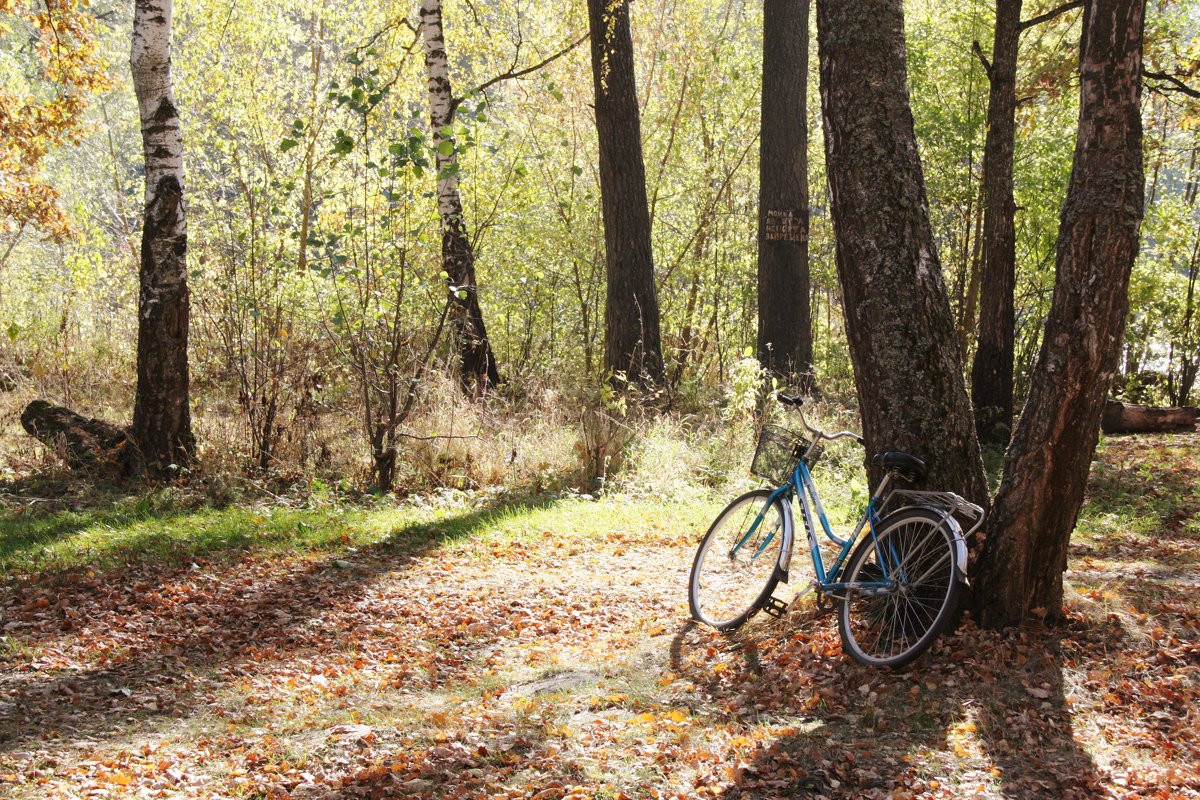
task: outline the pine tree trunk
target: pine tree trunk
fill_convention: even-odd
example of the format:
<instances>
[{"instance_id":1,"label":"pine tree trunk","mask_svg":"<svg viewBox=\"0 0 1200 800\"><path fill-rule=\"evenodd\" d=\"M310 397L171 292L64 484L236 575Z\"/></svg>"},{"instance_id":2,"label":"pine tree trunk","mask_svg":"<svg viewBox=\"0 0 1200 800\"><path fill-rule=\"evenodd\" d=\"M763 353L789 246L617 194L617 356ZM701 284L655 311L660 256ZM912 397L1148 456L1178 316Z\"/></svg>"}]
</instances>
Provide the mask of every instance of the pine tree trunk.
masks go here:
<instances>
[{"instance_id":1,"label":"pine tree trunk","mask_svg":"<svg viewBox=\"0 0 1200 800\"><path fill-rule=\"evenodd\" d=\"M420 8L421 27L428 80L431 134L436 154L438 207L442 229L442 257L453 305L452 323L460 364L460 374L464 389L482 390L501 382L479 301L473 249L467 232L459 189L458 162L453 131L456 109L449 74L448 60L444 44L441 0L422 0Z\"/></svg>"},{"instance_id":2,"label":"pine tree trunk","mask_svg":"<svg viewBox=\"0 0 1200 800\"><path fill-rule=\"evenodd\" d=\"M136 0L131 55L132 74L139 105L145 162L145 207L141 250L137 358L138 374L132 432L145 465L152 474L167 474L172 466L182 467L193 463L196 448L190 421L188 348L189 298L186 263L187 235L180 120L173 93L170 58L172 0Z\"/></svg>"},{"instance_id":3,"label":"pine tree trunk","mask_svg":"<svg viewBox=\"0 0 1200 800\"><path fill-rule=\"evenodd\" d=\"M1004 445L1008 443L1013 417L1013 383L1015 328L1014 311L1015 270L1015 236L1014 219L1016 208L1013 190L1017 58L1020 33L1021 0L997 0L992 62L989 73L990 91L983 169L985 202L982 293L977 348L972 370L972 396L978 436L984 442Z\"/></svg>"},{"instance_id":4,"label":"pine tree trunk","mask_svg":"<svg viewBox=\"0 0 1200 800\"><path fill-rule=\"evenodd\" d=\"M901 0L867 0L857 3L817 0L822 102L826 135L826 154L836 240L836 256L864 433L869 452L900 448L929 463L929 486L958 492L977 503L987 503L987 491L952 315L932 233L906 83L904 28Z\"/></svg>"},{"instance_id":5,"label":"pine tree trunk","mask_svg":"<svg viewBox=\"0 0 1200 800\"><path fill-rule=\"evenodd\" d=\"M808 200L806 108L809 11L809 0L765 0L763 15L763 67L761 113L759 218L758 223L758 356L762 365L781 378L796 377L805 391L811 388L812 348L809 291L808 247L809 209Z\"/></svg>"},{"instance_id":6,"label":"pine tree trunk","mask_svg":"<svg viewBox=\"0 0 1200 800\"><path fill-rule=\"evenodd\" d=\"M599 144L599 169L606 250L607 284L605 350L605 367L611 378L645 386L661 386L664 373L651 244L651 229L646 190L629 13L629 0L588 0L595 99L595 115Z\"/></svg>"},{"instance_id":7,"label":"pine tree trunk","mask_svg":"<svg viewBox=\"0 0 1200 800\"><path fill-rule=\"evenodd\" d=\"M1004 478L987 525L988 538L976 572L973 606L979 623L992 628L1018 624L1035 608L1050 619L1060 618L1067 547L1083 498L1107 391L1117 372L1127 310L1127 285L1138 246L1138 231L1143 211L1142 128L1140 110L1144 0L1089 0L1084 7L1081 53L1081 99L1077 145L1058 240L1055 289L1029 397L1018 422L1005 461Z\"/></svg>"}]
</instances>

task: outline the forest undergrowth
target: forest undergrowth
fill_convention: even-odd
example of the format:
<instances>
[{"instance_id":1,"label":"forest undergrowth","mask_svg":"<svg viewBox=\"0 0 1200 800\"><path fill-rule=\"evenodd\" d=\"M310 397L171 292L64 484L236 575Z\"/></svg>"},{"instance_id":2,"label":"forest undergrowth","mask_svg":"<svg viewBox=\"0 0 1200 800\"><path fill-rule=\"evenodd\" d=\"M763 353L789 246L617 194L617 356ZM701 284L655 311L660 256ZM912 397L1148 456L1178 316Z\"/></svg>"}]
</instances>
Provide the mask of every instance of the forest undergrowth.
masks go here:
<instances>
[{"instance_id":1,"label":"forest undergrowth","mask_svg":"<svg viewBox=\"0 0 1200 800\"><path fill-rule=\"evenodd\" d=\"M67 485L66 500L36 497L29 483L8 483L0 523L0 795L15 798L139 797L188 798L681 798L704 797L1007 798L1200 798L1200 618L1194 598L1200 585L1200 462L1197 434L1109 438L1099 451L1067 571L1069 625L984 633L968 621L901 673L862 668L842 655L832 618L801 608L778 622L759 618L736 636L721 636L688 622L685 582L695 544L735 481L716 478L717 466L741 459L733 440L702 447L682 422L653 425L625 446L626 462L598 492L565 483L500 490L441 487L405 499L367 500L311 487L273 496L244 487L221 503L197 489L165 488L146 497L97 499ZM855 458L834 452L826 463L832 510L843 515L862 491L846 479Z\"/></svg>"}]
</instances>

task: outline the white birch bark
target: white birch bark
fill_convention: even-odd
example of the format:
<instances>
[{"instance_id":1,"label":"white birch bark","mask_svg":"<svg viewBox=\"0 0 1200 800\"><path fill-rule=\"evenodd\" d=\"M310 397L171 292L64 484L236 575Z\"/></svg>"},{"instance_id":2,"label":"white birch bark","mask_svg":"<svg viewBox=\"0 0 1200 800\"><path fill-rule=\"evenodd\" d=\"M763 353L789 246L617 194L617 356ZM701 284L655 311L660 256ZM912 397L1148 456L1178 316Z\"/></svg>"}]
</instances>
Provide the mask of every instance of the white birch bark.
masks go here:
<instances>
[{"instance_id":1,"label":"white birch bark","mask_svg":"<svg viewBox=\"0 0 1200 800\"><path fill-rule=\"evenodd\" d=\"M457 152L452 148L450 154L442 153L442 142L454 143L452 129L454 118L454 111L448 59L444 43L441 0L422 0L420 7L421 26L428 80L431 132L436 155L438 207L444 226L448 218L461 217L462 208L458 176L453 168L457 163Z\"/></svg>"},{"instance_id":2,"label":"white birch bark","mask_svg":"<svg viewBox=\"0 0 1200 800\"><path fill-rule=\"evenodd\" d=\"M435 155L438 207L441 224L443 268L447 275L454 311L451 319L456 338L464 388L494 386L500 379L484 322L478 297L473 252L464 221L453 132L455 109L444 37L441 0L421 0L419 13L428 81L431 134Z\"/></svg>"},{"instance_id":3,"label":"white birch bark","mask_svg":"<svg viewBox=\"0 0 1200 800\"><path fill-rule=\"evenodd\" d=\"M145 205L149 209L157 198L163 177L174 177L179 187L183 187L182 134L172 86L170 49L173 9L173 0L136 0L132 41L131 66L135 91L138 99L145 158ZM175 224L181 234L187 231L182 212Z\"/></svg>"},{"instance_id":4,"label":"white birch bark","mask_svg":"<svg viewBox=\"0 0 1200 800\"><path fill-rule=\"evenodd\" d=\"M194 457L194 440L190 425L188 358L189 299L186 263L187 237L181 127L172 87L170 52L173 0L135 0L130 68L139 105L145 164L145 203L139 283L138 378L132 429L146 467L153 473L190 463Z\"/></svg>"}]
</instances>

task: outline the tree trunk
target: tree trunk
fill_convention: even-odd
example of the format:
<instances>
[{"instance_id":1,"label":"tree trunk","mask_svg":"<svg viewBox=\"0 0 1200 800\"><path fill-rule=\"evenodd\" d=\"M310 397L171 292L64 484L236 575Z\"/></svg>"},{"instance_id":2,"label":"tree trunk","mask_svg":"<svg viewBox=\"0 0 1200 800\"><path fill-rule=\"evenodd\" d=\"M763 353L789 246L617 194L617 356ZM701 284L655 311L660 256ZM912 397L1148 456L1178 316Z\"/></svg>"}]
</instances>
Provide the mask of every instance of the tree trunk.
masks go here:
<instances>
[{"instance_id":1,"label":"tree trunk","mask_svg":"<svg viewBox=\"0 0 1200 800\"><path fill-rule=\"evenodd\" d=\"M51 404L43 400L33 400L22 412L20 420L25 431L53 450L60 451L71 469L96 468L112 471L124 476L134 475L138 468L136 450L125 431L99 419L86 418L69 409Z\"/></svg>"},{"instance_id":2,"label":"tree trunk","mask_svg":"<svg viewBox=\"0 0 1200 800\"><path fill-rule=\"evenodd\" d=\"M950 306L931 230L906 81L904 27L901 0L869 0L859 3L817 0L822 102L826 134L826 155L836 242L836 255L864 436L870 452L896 448L913 453L928 462L930 486L955 491L977 503L987 504L986 484Z\"/></svg>"},{"instance_id":3,"label":"tree trunk","mask_svg":"<svg viewBox=\"0 0 1200 800\"><path fill-rule=\"evenodd\" d=\"M763 366L781 378L797 377L803 390L811 390L812 346L809 292L808 246L809 209L808 198L806 105L808 54L809 0L765 0L763 15L763 70L761 104L760 179L758 234L758 357Z\"/></svg>"},{"instance_id":4,"label":"tree trunk","mask_svg":"<svg viewBox=\"0 0 1200 800\"><path fill-rule=\"evenodd\" d=\"M619 382L627 381L644 387L661 385L664 373L651 244L651 230L646 191L629 13L629 0L588 0L590 36L595 98L595 116L599 147L599 171L606 250L607 290L605 317L605 366L610 378Z\"/></svg>"},{"instance_id":5,"label":"tree trunk","mask_svg":"<svg viewBox=\"0 0 1200 800\"><path fill-rule=\"evenodd\" d=\"M1015 265L1015 236L1014 219L1016 208L1013 189L1017 60L1022 0L997 0L992 62L989 71L990 89L983 169L985 199L982 290L977 348L972 370L972 398L978 435L982 442L1003 445L1008 443L1013 417L1015 320L1014 315Z\"/></svg>"},{"instance_id":6,"label":"tree trunk","mask_svg":"<svg viewBox=\"0 0 1200 800\"><path fill-rule=\"evenodd\" d=\"M485 325L479 300L473 250L465 223L459 186L457 148L453 132L457 103L453 97L444 42L441 0L422 0L420 7L421 28L428 79L431 133L436 155L438 208L442 226L442 258L453 306L452 323L460 364L460 374L464 389L480 391L501 381Z\"/></svg>"},{"instance_id":7,"label":"tree trunk","mask_svg":"<svg viewBox=\"0 0 1200 800\"><path fill-rule=\"evenodd\" d=\"M1081 507L1106 395L1117 370L1127 310L1127 285L1138 246L1138 230L1143 211L1142 132L1140 110L1144 0L1088 0L1084 7L1080 62L1081 96L1077 145L1059 232L1054 295L1030 392L1006 456L1004 477L987 525L988 537L976 574L973 605L978 621L989 628L1018 624L1034 609L1052 620L1060 618L1068 542Z\"/></svg>"},{"instance_id":8,"label":"tree trunk","mask_svg":"<svg viewBox=\"0 0 1200 800\"><path fill-rule=\"evenodd\" d=\"M137 357L137 383L132 433L148 470L153 474L167 474L171 468L192 464L196 448L190 420L188 351L189 301L186 262L187 238L180 120L173 93L170 63L172 0L136 0L132 42L131 67L139 105L145 162L145 207L141 251Z\"/></svg>"},{"instance_id":9,"label":"tree trunk","mask_svg":"<svg viewBox=\"0 0 1200 800\"><path fill-rule=\"evenodd\" d=\"M1180 407L1160 408L1124 403L1113 400L1107 400L1104 406L1101 421L1101 428L1105 434L1120 433L1138 433L1194 431L1200 416L1200 410L1194 407Z\"/></svg>"}]
</instances>

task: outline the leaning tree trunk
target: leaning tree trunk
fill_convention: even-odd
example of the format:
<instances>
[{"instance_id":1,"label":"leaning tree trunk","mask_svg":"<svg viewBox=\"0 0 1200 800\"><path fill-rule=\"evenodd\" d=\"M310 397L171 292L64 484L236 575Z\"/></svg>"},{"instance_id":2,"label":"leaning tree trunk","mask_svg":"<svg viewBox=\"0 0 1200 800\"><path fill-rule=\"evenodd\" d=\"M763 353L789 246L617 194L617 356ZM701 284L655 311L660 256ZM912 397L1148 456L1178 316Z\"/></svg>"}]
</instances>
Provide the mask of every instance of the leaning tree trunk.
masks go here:
<instances>
[{"instance_id":1,"label":"leaning tree trunk","mask_svg":"<svg viewBox=\"0 0 1200 800\"><path fill-rule=\"evenodd\" d=\"M453 307L452 323L460 362L461 379L464 388L480 390L500 383L498 369L484 322L478 292L474 254L465 223L459 186L457 148L453 132L457 103L453 97L443 33L442 0L422 0L420 7L421 28L428 79L431 134L436 155L438 208L442 227L442 257Z\"/></svg>"},{"instance_id":2,"label":"leaning tree trunk","mask_svg":"<svg viewBox=\"0 0 1200 800\"><path fill-rule=\"evenodd\" d=\"M808 58L809 0L765 0L763 15L763 71L761 101L760 178L758 234L758 356L761 363L775 375L785 378L796 376L804 390L811 389L812 345L810 314L808 254L808 200L806 102Z\"/></svg>"},{"instance_id":3,"label":"leaning tree trunk","mask_svg":"<svg viewBox=\"0 0 1200 800\"><path fill-rule=\"evenodd\" d=\"M992 61L988 70L990 89L983 167L984 214L981 305L976 353L972 369L972 398L978 435L982 442L1004 445L1008 443L1013 418L1015 321L1014 317L1015 247L1013 172L1015 131L1016 81L1022 0L997 0Z\"/></svg>"},{"instance_id":4,"label":"leaning tree trunk","mask_svg":"<svg viewBox=\"0 0 1200 800\"><path fill-rule=\"evenodd\" d=\"M127 476L133 475L139 467L134 447L125 431L102 420L84 417L67 408L53 405L43 400L34 400L28 404L21 414L20 421L26 432L63 456L68 466L73 469L92 469Z\"/></svg>"},{"instance_id":5,"label":"leaning tree trunk","mask_svg":"<svg viewBox=\"0 0 1200 800\"><path fill-rule=\"evenodd\" d=\"M628 0L588 0L588 5L595 100L595 116L599 147L599 172L605 235L607 280L605 352L605 367L611 378L645 386L661 385L664 373L651 245L651 228L646 191Z\"/></svg>"},{"instance_id":6,"label":"leaning tree trunk","mask_svg":"<svg viewBox=\"0 0 1200 800\"><path fill-rule=\"evenodd\" d=\"M146 466L152 474L167 474L172 467L184 467L194 461L195 445L190 419L188 350L189 302L186 262L187 238L180 120L173 93L170 58L172 0L136 0L130 62L140 114L145 163L145 207L141 251L137 357L137 382L132 432Z\"/></svg>"},{"instance_id":7,"label":"leaning tree trunk","mask_svg":"<svg viewBox=\"0 0 1200 800\"><path fill-rule=\"evenodd\" d=\"M973 419L963 377L962 358L932 233L906 83L904 27L901 0L867 0L857 3L817 0L821 87L838 270L844 298L847 330L866 442L871 451L895 448L911 452L929 463L929 483L937 488L957 491L975 502L986 503L987 489Z\"/></svg>"},{"instance_id":8,"label":"leaning tree trunk","mask_svg":"<svg viewBox=\"0 0 1200 800\"><path fill-rule=\"evenodd\" d=\"M1083 498L1107 391L1117 372L1127 310L1127 284L1138 246L1138 230L1143 211L1142 132L1140 110L1144 0L1089 0L1084 7L1080 65L1081 75L1079 129L1073 167L1061 219L1056 262L1056 282L1042 346L1027 401L1005 459L1004 477L987 526L988 538L976 572L972 606L980 623L991 628L1017 624L1036 608L1049 619L1060 618L1067 547Z\"/></svg>"}]
</instances>

